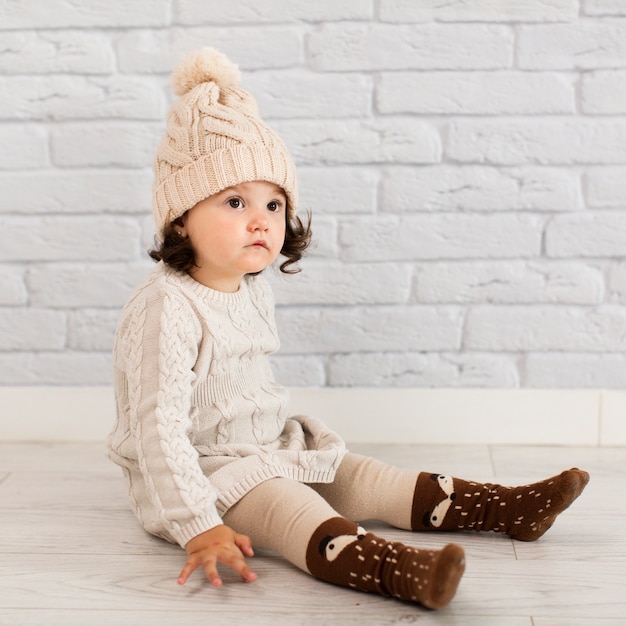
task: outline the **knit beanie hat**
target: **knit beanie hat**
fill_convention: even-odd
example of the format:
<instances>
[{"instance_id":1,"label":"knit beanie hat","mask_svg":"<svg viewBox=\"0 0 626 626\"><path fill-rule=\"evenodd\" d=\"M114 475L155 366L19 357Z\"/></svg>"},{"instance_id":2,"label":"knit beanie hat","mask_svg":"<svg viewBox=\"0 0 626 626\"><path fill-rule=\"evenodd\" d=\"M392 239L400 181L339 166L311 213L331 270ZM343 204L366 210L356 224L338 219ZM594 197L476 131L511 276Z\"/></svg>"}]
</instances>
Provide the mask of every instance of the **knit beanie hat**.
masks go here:
<instances>
[{"instance_id":1,"label":"knit beanie hat","mask_svg":"<svg viewBox=\"0 0 626 626\"><path fill-rule=\"evenodd\" d=\"M154 163L153 212L157 232L162 238L165 227L199 202L229 187L245 182L260 180L276 184L285 191L291 216L295 213L297 204L297 184L295 166L283 141L260 117L256 103L251 95L239 87L240 75L238 68L223 54L212 48L205 47L188 55L175 69L172 76L173 90L179 97L170 108L167 118L166 134L158 148Z\"/></svg>"}]
</instances>

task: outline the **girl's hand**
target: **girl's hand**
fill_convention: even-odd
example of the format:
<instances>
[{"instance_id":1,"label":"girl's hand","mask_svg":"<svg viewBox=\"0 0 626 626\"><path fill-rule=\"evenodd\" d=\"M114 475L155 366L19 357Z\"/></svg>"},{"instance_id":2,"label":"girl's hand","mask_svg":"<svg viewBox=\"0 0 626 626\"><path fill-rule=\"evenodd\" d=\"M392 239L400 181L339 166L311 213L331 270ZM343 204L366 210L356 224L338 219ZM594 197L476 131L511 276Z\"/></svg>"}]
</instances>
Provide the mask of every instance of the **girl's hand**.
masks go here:
<instances>
[{"instance_id":1,"label":"girl's hand","mask_svg":"<svg viewBox=\"0 0 626 626\"><path fill-rule=\"evenodd\" d=\"M250 540L247 536L236 533L229 526L219 525L195 537L185 546L188 556L186 563L178 578L178 583L182 585L197 568L203 567L210 584L215 587L220 587L223 583L217 572L217 563L223 563L241 575L242 579L247 582L255 581L257 576L247 565L244 555L250 557L254 556Z\"/></svg>"}]
</instances>

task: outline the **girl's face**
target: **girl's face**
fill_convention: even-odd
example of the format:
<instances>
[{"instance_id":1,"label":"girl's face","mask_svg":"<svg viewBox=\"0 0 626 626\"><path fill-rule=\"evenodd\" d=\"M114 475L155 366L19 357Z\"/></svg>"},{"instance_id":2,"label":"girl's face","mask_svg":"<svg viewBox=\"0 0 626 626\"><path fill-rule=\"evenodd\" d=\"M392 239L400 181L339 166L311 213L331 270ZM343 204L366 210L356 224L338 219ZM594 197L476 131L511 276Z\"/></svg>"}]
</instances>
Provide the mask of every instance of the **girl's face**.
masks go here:
<instances>
[{"instance_id":1,"label":"girl's face","mask_svg":"<svg viewBox=\"0 0 626 626\"><path fill-rule=\"evenodd\" d=\"M185 214L180 232L184 237L188 237L193 248L197 267L191 271L191 277L210 288L225 292L236 292L243 277L247 274L261 271L275 261L279 254L285 239L287 202L285 192L275 184L262 181L255 181L240 184L226 189L200 202Z\"/></svg>"}]
</instances>

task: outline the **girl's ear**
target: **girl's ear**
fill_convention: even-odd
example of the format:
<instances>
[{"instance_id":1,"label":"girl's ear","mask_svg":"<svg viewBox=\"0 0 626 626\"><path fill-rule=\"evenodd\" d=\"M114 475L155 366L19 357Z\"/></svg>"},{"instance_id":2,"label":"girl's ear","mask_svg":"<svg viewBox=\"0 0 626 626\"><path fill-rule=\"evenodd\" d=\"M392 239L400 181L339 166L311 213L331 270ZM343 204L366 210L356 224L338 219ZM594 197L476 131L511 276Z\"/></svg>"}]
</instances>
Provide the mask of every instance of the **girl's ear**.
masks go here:
<instances>
[{"instance_id":1,"label":"girl's ear","mask_svg":"<svg viewBox=\"0 0 626 626\"><path fill-rule=\"evenodd\" d=\"M185 223L184 215L171 222L173 223L175 231L182 237L186 239L187 233Z\"/></svg>"}]
</instances>

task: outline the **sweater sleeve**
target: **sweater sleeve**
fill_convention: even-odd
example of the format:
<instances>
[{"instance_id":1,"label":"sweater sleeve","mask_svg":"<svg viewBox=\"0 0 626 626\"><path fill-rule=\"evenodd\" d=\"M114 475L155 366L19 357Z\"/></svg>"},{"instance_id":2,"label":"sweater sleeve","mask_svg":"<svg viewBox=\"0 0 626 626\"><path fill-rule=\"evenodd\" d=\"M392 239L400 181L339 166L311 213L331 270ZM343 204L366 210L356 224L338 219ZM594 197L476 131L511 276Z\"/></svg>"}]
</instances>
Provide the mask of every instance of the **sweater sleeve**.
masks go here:
<instances>
[{"instance_id":1,"label":"sweater sleeve","mask_svg":"<svg viewBox=\"0 0 626 626\"><path fill-rule=\"evenodd\" d=\"M136 307L133 322L128 325L124 339L128 352L127 368L130 426L136 445L137 459L154 510L160 523L182 547L195 536L223 523L215 507L216 495L210 481L203 473L199 464L199 456L189 437L192 424L192 390L195 379L193 368L196 361L201 333L200 325L189 302L179 296L166 292L145 301L145 306Z\"/></svg>"}]
</instances>

